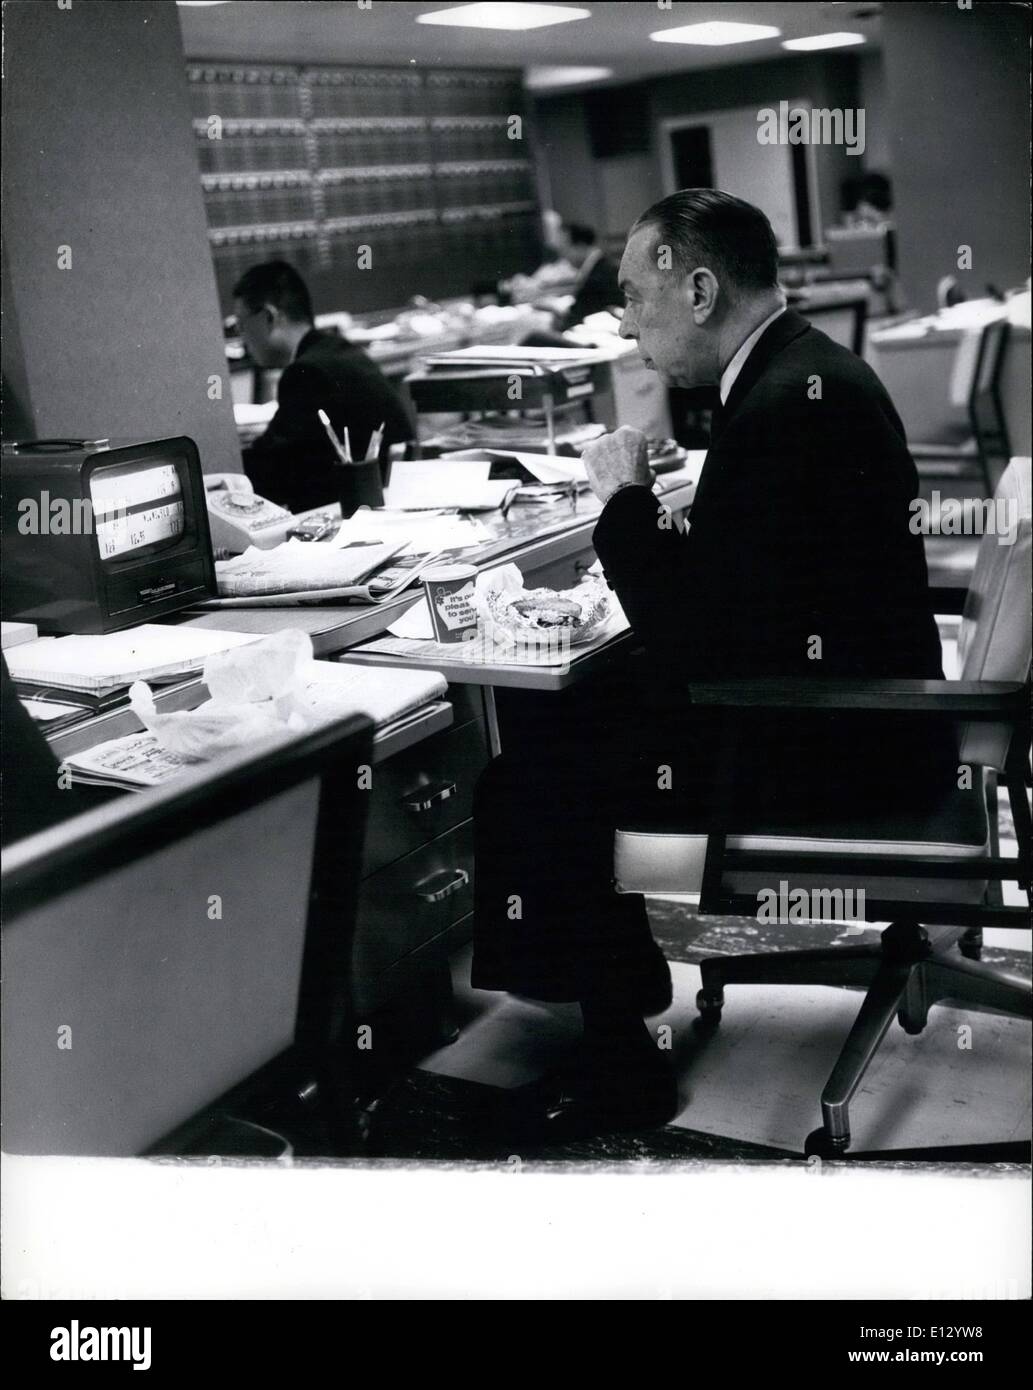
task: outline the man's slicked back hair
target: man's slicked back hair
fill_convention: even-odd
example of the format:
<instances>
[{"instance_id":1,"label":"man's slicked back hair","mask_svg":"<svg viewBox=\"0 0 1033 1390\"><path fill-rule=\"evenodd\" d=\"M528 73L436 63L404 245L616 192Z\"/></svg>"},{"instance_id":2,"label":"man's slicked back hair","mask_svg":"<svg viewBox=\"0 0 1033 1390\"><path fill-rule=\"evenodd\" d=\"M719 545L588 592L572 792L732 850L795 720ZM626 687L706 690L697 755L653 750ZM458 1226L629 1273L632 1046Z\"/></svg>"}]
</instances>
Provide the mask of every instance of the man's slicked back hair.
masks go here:
<instances>
[{"instance_id":1,"label":"man's slicked back hair","mask_svg":"<svg viewBox=\"0 0 1033 1390\"><path fill-rule=\"evenodd\" d=\"M638 218L631 231L648 226L656 227L659 245L670 246L673 264L685 274L705 265L734 291L754 292L775 287L778 282L778 248L769 220L760 209L745 201L715 189L693 188L681 190L655 203Z\"/></svg>"}]
</instances>

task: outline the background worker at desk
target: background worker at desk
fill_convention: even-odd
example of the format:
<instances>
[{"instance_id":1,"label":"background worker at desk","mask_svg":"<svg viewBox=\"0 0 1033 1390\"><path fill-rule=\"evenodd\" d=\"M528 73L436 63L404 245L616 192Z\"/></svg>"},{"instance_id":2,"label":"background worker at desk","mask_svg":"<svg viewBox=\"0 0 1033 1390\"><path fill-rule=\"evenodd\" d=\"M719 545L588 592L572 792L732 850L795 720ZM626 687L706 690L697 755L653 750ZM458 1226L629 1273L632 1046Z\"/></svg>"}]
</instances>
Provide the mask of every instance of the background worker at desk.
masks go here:
<instances>
[{"instance_id":1,"label":"background worker at desk","mask_svg":"<svg viewBox=\"0 0 1033 1390\"><path fill-rule=\"evenodd\" d=\"M678 192L646 211L632 230L619 270L626 305L620 329L667 386L718 386L721 402L686 533L676 530L653 494L644 437L626 427L589 445L584 457L593 490L605 505L594 534L595 550L645 652L645 679L638 689L626 673L535 712L520 739L503 732L503 753L483 774L475 803L476 875L474 986L581 1004L585 1033L580 1064L525 1090L515 1117L519 1132L549 1142L604 1129L664 1123L678 1110L674 1076L643 1020L669 1006L671 975L650 934L643 898L613 892L613 831L618 824L663 823L705 833L723 795L729 796L737 832L794 824L828 824L858 808L921 803L956 772L956 751L948 733L919 722L869 722L849 713L764 720L737 732L738 778L732 786L719 760L721 726L690 705L693 679L942 677L939 642L928 589L922 538L909 530L909 507L919 485L894 405L869 367L784 305L771 226L761 210L713 189Z\"/></svg>"},{"instance_id":2,"label":"background worker at desk","mask_svg":"<svg viewBox=\"0 0 1033 1390\"><path fill-rule=\"evenodd\" d=\"M383 447L413 438L412 423L400 397L373 361L360 349L337 334L316 329L308 289L299 273L285 261L271 261L250 268L234 287L235 312L244 346L260 367L284 367L277 390L278 409L267 429L243 454L244 469L257 493L295 513L339 500L340 488L335 471L336 457L318 416L319 409L326 413L340 438L347 427L353 458L363 459L372 433L384 423Z\"/></svg>"},{"instance_id":3,"label":"background worker at desk","mask_svg":"<svg viewBox=\"0 0 1033 1390\"><path fill-rule=\"evenodd\" d=\"M555 307L553 329L533 334L526 339L528 345L562 344L564 340L559 335L583 322L590 315L617 306L622 302L616 267L599 246L593 229L577 223L563 223L556 235L555 241L563 259L576 268L573 302L566 308ZM538 301L539 307L553 308L553 300Z\"/></svg>"}]
</instances>

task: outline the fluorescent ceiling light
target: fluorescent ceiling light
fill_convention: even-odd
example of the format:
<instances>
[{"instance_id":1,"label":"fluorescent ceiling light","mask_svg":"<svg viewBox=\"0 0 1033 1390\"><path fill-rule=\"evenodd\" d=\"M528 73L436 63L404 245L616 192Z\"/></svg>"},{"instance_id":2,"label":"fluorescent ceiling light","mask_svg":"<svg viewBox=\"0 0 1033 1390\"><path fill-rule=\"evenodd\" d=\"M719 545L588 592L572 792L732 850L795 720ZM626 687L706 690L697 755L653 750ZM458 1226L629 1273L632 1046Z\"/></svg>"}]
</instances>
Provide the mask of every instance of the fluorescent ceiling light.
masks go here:
<instances>
[{"instance_id":1,"label":"fluorescent ceiling light","mask_svg":"<svg viewBox=\"0 0 1033 1390\"><path fill-rule=\"evenodd\" d=\"M590 17L590 10L549 4L519 3L471 3L444 10L417 15L418 23L516 31L534 29Z\"/></svg>"},{"instance_id":2,"label":"fluorescent ceiling light","mask_svg":"<svg viewBox=\"0 0 1033 1390\"><path fill-rule=\"evenodd\" d=\"M724 21L712 21L653 32L649 36L653 41L710 46L721 46L779 37L781 33L780 29L770 26Z\"/></svg>"},{"instance_id":3,"label":"fluorescent ceiling light","mask_svg":"<svg viewBox=\"0 0 1033 1390\"><path fill-rule=\"evenodd\" d=\"M865 35L847 32L837 32L783 41L781 46L787 50L804 51L809 51L849 46L865 42Z\"/></svg>"},{"instance_id":4,"label":"fluorescent ceiling light","mask_svg":"<svg viewBox=\"0 0 1033 1390\"><path fill-rule=\"evenodd\" d=\"M229 0L176 0L177 4L184 7L210 7L229 2Z\"/></svg>"},{"instance_id":5,"label":"fluorescent ceiling light","mask_svg":"<svg viewBox=\"0 0 1033 1390\"><path fill-rule=\"evenodd\" d=\"M613 69L602 67L577 66L561 67L538 66L527 69L526 84L529 89L541 89L599 80L613 76Z\"/></svg>"}]
</instances>

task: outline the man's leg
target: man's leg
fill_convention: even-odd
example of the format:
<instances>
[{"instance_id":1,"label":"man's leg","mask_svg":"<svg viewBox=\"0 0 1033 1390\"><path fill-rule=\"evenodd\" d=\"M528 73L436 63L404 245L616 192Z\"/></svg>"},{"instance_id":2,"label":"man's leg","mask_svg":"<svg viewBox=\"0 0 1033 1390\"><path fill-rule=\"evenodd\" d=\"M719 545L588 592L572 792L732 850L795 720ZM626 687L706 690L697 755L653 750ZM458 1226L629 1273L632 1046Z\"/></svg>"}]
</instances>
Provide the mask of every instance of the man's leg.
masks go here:
<instances>
[{"instance_id":1,"label":"man's leg","mask_svg":"<svg viewBox=\"0 0 1033 1390\"><path fill-rule=\"evenodd\" d=\"M618 676L557 708L525 702L503 733L503 754L482 777L475 804L476 874L474 985L555 1000L578 1000L585 1025L581 1060L572 1074L549 1078L526 1089L520 1126L533 1136L558 1140L597 1130L662 1123L674 1115L678 1104L673 1074L643 1021L670 1003L670 972L651 936L642 897L617 895L613 887L613 835L617 823L646 809L675 816L674 803L684 807L699 771L681 730L676 731L678 748L645 718L632 683Z\"/></svg>"}]
</instances>

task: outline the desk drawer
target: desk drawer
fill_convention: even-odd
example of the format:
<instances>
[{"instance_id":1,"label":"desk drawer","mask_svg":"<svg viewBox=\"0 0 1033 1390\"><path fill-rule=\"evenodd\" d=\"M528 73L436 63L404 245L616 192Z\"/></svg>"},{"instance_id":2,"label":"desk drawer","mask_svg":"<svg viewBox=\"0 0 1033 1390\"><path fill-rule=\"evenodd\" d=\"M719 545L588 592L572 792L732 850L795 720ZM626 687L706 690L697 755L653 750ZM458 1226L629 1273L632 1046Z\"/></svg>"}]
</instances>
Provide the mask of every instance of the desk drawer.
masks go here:
<instances>
[{"instance_id":1,"label":"desk drawer","mask_svg":"<svg viewBox=\"0 0 1033 1390\"><path fill-rule=\"evenodd\" d=\"M361 1001L370 994L371 981L411 952L471 912L473 900L473 823L469 821L364 880L360 886L353 960L356 1000Z\"/></svg>"},{"instance_id":2,"label":"desk drawer","mask_svg":"<svg viewBox=\"0 0 1033 1390\"><path fill-rule=\"evenodd\" d=\"M443 731L373 769L372 792L363 862L363 877L373 874L471 817L473 790L477 778L489 759L482 725L474 720L459 728Z\"/></svg>"}]
</instances>

